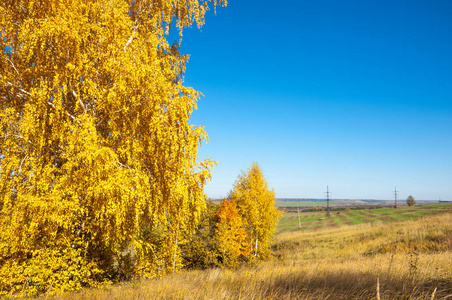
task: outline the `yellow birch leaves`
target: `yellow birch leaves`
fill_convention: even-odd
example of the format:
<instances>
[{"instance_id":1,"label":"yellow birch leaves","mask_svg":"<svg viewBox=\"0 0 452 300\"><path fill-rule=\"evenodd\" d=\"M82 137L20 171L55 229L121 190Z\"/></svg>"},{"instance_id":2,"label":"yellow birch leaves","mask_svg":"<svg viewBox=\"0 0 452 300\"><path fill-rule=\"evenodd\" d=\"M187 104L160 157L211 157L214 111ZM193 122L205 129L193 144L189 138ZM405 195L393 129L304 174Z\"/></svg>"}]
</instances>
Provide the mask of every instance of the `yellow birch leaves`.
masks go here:
<instances>
[{"instance_id":1,"label":"yellow birch leaves","mask_svg":"<svg viewBox=\"0 0 452 300\"><path fill-rule=\"evenodd\" d=\"M251 253L258 258L265 259L269 257L270 253L269 247L271 244L275 230L281 214L275 205L275 194L273 190L269 190L268 185L258 164L253 163L247 172L243 172L238 177L228 198L236 200L238 210L243 219L247 224L247 230L251 238L251 244L252 246Z\"/></svg>"},{"instance_id":2,"label":"yellow birch leaves","mask_svg":"<svg viewBox=\"0 0 452 300\"><path fill-rule=\"evenodd\" d=\"M20 0L0 2L0 276L0 293L33 294L47 290L52 284L52 292L74 289L86 284L93 285L119 273L118 266L127 251L135 252L134 269L142 275L153 276L172 270L178 255L177 237L181 231L188 232L194 228L205 205L203 188L214 162L210 160L197 162L197 151L200 141L208 137L202 128L188 123L199 95L197 91L183 85L186 57L178 52L178 44L170 46L166 39L170 25L174 21L181 36L183 28L194 23L202 25L208 4L192 0L173 1L135 0ZM212 5L226 5L226 1L217 0Z\"/></svg>"}]
</instances>

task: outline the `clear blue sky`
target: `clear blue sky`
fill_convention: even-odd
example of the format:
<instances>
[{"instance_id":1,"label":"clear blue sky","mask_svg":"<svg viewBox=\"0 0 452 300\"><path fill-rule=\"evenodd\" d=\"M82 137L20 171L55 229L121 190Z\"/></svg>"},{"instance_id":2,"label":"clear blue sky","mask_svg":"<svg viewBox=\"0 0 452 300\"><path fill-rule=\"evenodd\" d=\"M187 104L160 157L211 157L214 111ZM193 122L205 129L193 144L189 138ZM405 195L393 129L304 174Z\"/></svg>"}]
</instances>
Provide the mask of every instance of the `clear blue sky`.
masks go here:
<instances>
[{"instance_id":1,"label":"clear blue sky","mask_svg":"<svg viewBox=\"0 0 452 300\"><path fill-rule=\"evenodd\" d=\"M211 140L200 148L199 158L210 157L220 162L205 190L211 198L226 197L241 170L246 170L255 160L262 168L270 187L274 188L277 197L302 197L323 198L328 184L333 198L393 199L393 190L396 185L401 200L411 194L417 199L452 200L452 0L348 1L323 0L315 1L287 0L283 1L231 0L227 8L218 8L216 17L212 10L207 14L206 23L200 31L195 27L185 30L181 50L191 55L184 83L204 93L191 120L193 124L205 126Z\"/></svg>"}]
</instances>

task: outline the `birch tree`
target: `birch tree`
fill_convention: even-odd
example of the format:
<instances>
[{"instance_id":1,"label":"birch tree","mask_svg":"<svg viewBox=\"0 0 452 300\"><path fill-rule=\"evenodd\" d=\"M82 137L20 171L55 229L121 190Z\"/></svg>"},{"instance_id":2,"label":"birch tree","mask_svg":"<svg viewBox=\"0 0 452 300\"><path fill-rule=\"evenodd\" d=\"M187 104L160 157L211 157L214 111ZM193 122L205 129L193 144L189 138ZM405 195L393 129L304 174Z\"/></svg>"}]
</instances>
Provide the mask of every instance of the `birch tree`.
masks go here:
<instances>
[{"instance_id":1,"label":"birch tree","mask_svg":"<svg viewBox=\"0 0 452 300\"><path fill-rule=\"evenodd\" d=\"M136 269L139 275L151 276L174 270L178 256L177 238L184 232L192 230L205 206L203 188L214 162L209 159L199 162L197 158L198 145L208 137L203 128L188 123L200 93L182 84L188 56L179 53L179 43L170 44L167 40L171 25L178 31L181 40L183 28L195 24L201 26L210 4L193 0L16 0L2 0L0 4L0 276L0 293L34 294L52 287L51 291L76 289L83 285L92 285L112 277L125 249L134 247ZM210 6L226 5L226 0L211 0Z\"/></svg>"},{"instance_id":2,"label":"birch tree","mask_svg":"<svg viewBox=\"0 0 452 300\"><path fill-rule=\"evenodd\" d=\"M263 259L269 258L270 252L270 247L276 227L281 214L275 205L275 196L274 189L270 190L267 182L263 175L262 171L257 163L253 163L251 167L246 172L242 172L238 177L228 198L236 200L238 209L240 214L247 225L248 232L251 237L252 248L251 253L256 257Z\"/></svg>"}]
</instances>

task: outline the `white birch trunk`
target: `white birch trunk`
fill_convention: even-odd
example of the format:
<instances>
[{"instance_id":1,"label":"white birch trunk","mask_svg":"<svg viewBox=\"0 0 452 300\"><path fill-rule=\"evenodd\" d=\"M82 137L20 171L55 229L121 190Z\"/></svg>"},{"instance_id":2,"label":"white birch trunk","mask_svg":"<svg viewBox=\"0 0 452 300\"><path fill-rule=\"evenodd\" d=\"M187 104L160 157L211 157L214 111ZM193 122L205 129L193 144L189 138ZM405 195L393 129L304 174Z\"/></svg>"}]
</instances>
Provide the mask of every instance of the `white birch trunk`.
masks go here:
<instances>
[{"instance_id":1,"label":"white birch trunk","mask_svg":"<svg viewBox=\"0 0 452 300\"><path fill-rule=\"evenodd\" d=\"M175 275L176 261L177 250L178 238L178 234L179 230L177 228L176 235L175 248L174 252L173 265L173 276Z\"/></svg>"},{"instance_id":2,"label":"white birch trunk","mask_svg":"<svg viewBox=\"0 0 452 300\"><path fill-rule=\"evenodd\" d=\"M255 250L255 258L257 255L258 243L258 239L256 236Z\"/></svg>"}]
</instances>

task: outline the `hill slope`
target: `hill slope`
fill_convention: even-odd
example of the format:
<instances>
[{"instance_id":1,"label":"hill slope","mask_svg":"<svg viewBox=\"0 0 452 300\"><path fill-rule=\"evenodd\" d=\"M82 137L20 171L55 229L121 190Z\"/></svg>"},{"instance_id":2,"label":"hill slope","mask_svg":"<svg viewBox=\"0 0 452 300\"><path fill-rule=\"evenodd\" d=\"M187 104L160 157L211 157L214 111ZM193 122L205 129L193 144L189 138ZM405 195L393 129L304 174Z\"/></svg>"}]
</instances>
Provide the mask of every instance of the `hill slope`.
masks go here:
<instances>
[{"instance_id":1,"label":"hill slope","mask_svg":"<svg viewBox=\"0 0 452 300\"><path fill-rule=\"evenodd\" d=\"M452 204L433 205L410 207L400 207L396 209L387 207L383 207L374 209L366 209L342 211L331 211L331 218L325 218L326 211L310 212L300 212L300 222L296 211L285 212L281 218L277 228L277 233L300 231L316 231L331 228L337 228L346 225L353 225L365 223L388 223L420 218L420 217L439 214L447 212L452 212ZM301 229L299 226L301 223Z\"/></svg>"},{"instance_id":2,"label":"hill slope","mask_svg":"<svg viewBox=\"0 0 452 300\"><path fill-rule=\"evenodd\" d=\"M215 269L204 271L189 271L159 279L147 280L115 286L108 289L86 289L76 294L71 293L55 296L53 299L233 299L375 299L377 294L377 281L381 299L430 299L433 294L435 299L452 297L452 212L447 211L404 221L385 224L381 222L352 225L342 225L337 228L326 228L316 232L312 231L281 232L274 246L275 256L273 260L259 265L242 267L236 270Z\"/></svg>"}]
</instances>

